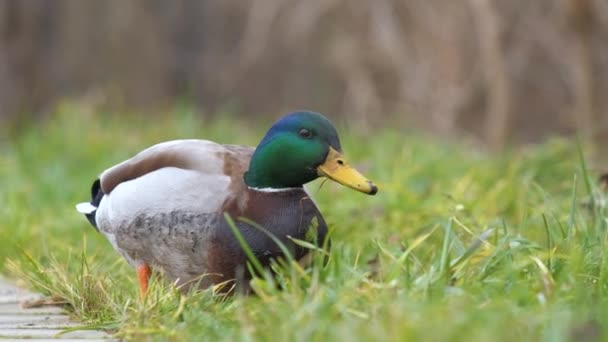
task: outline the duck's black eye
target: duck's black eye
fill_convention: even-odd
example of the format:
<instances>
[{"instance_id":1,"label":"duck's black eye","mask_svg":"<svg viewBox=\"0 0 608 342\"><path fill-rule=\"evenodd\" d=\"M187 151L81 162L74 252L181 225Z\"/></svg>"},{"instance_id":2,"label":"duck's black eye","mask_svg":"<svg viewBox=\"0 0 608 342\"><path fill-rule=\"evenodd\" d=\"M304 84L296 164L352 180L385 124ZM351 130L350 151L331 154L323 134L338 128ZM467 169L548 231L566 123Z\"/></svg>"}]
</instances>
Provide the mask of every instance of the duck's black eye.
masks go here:
<instances>
[{"instance_id":1,"label":"duck's black eye","mask_svg":"<svg viewBox=\"0 0 608 342\"><path fill-rule=\"evenodd\" d=\"M309 130L305 128L301 128L298 133L301 137L308 139L312 137L312 132Z\"/></svg>"}]
</instances>

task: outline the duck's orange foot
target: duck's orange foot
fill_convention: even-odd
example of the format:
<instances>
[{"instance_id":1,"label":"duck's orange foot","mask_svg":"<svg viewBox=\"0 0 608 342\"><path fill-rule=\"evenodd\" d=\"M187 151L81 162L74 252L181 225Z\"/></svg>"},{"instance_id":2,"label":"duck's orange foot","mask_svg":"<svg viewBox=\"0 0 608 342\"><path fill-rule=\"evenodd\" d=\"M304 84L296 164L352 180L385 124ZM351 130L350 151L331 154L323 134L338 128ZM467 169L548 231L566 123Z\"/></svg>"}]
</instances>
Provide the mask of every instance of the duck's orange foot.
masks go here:
<instances>
[{"instance_id":1,"label":"duck's orange foot","mask_svg":"<svg viewBox=\"0 0 608 342\"><path fill-rule=\"evenodd\" d=\"M147 264L143 263L141 265L137 266L138 282L139 280L140 290L140 294L142 298L145 298L148 291L149 284L149 280L151 275L151 270L150 268Z\"/></svg>"}]
</instances>

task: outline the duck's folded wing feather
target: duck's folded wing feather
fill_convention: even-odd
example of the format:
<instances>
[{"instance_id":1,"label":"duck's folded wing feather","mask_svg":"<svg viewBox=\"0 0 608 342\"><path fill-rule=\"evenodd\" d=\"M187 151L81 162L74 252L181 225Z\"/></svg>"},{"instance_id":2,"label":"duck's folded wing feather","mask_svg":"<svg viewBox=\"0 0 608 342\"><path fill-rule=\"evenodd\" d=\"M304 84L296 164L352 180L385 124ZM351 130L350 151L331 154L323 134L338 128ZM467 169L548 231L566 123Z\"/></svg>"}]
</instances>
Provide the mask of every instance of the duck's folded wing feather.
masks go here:
<instances>
[{"instance_id":1,"label":"duck's folded wing feather","mask_svg":"<svg viewBox=\"0 0 608 342\"><path fill-rule=\"evenodd\" d=\"M101 200L95 216L97 226L102 233L115 234L120 231L128 235L140 229L165 227L168 220L182 220L205 219L220 212L221 207L226 200L244 186L242 176L248 165L254 148L231 145L224 145L202 140L182 140L163 143L150 147L132 158L109 169L101 175L101 185L105 195Z\"/></svg>"},{"instance_id":2,"label":"duck's folded wing feather","mask_svg":"<svg viewBox=\"0 0 608 342\"><path fill-rule=\"evenodd\" d=\"M180 169L197 171L209 175L225 173L227 158L231 161L238 160L240 164L238 168L246 167L253 149L248 147L227 146L204 140L174 140L152 146L142 151L133 157L106 170L100 175L101 188L104 194L109 194L121 183L134 179L163 168L171 167Z\"/></svg>"}]
</instances>

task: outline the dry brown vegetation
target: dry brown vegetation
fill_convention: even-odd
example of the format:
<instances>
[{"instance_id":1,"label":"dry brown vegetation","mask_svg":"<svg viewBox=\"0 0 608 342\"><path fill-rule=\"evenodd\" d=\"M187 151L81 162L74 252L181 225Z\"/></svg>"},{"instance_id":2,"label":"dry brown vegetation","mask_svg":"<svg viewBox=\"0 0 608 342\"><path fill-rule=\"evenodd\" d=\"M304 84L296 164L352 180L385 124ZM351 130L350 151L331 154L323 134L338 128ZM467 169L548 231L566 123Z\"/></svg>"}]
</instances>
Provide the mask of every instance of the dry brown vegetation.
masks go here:
<instances>
[{"instance_id":1,"label":"dry brown vegetation","mask_svg":"<svg viewBox=\"0 0 608 342\"><path fill-rule=\"evenodd\" d=\"M363 126L396 114L411 124L440 134L471 133L498 147L510 139L535 141L551 133L571 133L578 129L587 135L608 136L608 75L608 2L604 0L454 0L336 0L164 1L134 0L84 1L74 0L40 1L0 0L0 119L13 119L26 112L42 115L65 97L83 98L102 103L150 110L167 108L183 97L210 113L230 103L241 113L275 116L284 111L303 107L347 117Z\"/></svg>"}]
</instances>

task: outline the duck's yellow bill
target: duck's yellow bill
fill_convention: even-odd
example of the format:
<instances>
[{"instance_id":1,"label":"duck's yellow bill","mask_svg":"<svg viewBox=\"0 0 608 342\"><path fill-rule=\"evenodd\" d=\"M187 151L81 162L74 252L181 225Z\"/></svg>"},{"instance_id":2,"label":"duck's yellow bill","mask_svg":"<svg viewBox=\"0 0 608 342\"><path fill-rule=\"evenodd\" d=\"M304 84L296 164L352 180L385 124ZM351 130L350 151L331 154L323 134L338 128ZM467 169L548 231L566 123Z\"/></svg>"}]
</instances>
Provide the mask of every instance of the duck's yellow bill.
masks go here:
<instances>
[{"instance_id":1,"label":"duck's yellow bill","mask_svg":"<svg viewBox=\"0 0 608 342\"><path fill-rule=\"evenodd\" d=\"M324 176L338 183L364 193L372 195L376 194L378 190L377 186L365 177L354 168L350 166L341 154L331 147L324 163L320 165L317 169L319 176Z\"/></svg>"}]
</instances>

